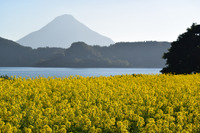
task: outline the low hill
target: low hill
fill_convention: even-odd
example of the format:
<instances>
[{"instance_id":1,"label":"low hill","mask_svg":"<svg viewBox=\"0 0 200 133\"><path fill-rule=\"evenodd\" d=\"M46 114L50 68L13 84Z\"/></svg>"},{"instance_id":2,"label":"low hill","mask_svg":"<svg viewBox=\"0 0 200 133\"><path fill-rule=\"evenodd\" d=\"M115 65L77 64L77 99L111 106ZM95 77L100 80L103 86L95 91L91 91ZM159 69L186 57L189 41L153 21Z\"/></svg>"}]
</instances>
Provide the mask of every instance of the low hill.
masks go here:
<instances>
[{"instance_id":1,"label":"low hill","mask_svg":"<svg viewBox=\"0 0 200 133\"><path fill-rule=\"evenodd\" d=\"M159 68L164 67L166 61L162 59L163 53L167 51L167 50L170 46L170 43L166 42L155 42L151 41L149 42L125 42L117 43L108 47L92 46L90 46L82 42L73 43L70 48L66 49L65 54L65 55L55 58L55 57L49 60L40 63L36 65L39 66L45 66L45 67L49 66L56 67L56 66L63 67L125 67L146 68Z\"/></svg>"},{"instance_id":2,"label":"low hill","mask_svg":"<svg viewBox=\"0 0 200 133\"><path fill-rule=\"evenodd\" d=\"M28 59L29 61L29 54L32 50L32 48L28 47L26 47L22 46L17 43L13 41L2 38L0 38L0 67L4 67L11 66L15 67L16 66L28 66L32 64L29 64Z\"/></svg>"},{"instance_id":3,"label":"low hill","mask_svg":"<svg viewBox=\"0 0 200 133\"><path fill-rule=\"evenodd\" d=\"M65 67L123 67L146 68L159 68L164 67L166 61L162 59L163 53L167 51L171 44L167 42L157 42L153 41L145 42L122 42L118 43L108 46L100 47L102 46L90 46L83 42L77 42L72 44L68 49L58 48L52 48L48 47L33 49L29 47L24 47L19 44L7 39L0 38L0 67L8 67L21 66L28 67Z\"/></svg>"},{"instance_id":4,"label":"low hill","mask_svg":"<svg viewBox=\"0 0 200 133\"><path fill-rule=\"evenodd\" d=\"M34 66L40 61L44 61L57 55L62 54L65 50L66 49L56 48L47 48L49 47L43 48L33 49L30 47L26 47L19 44L13 41L2 38L0 38L0 67L29 67Z\"/></svg>"}]
</instances>

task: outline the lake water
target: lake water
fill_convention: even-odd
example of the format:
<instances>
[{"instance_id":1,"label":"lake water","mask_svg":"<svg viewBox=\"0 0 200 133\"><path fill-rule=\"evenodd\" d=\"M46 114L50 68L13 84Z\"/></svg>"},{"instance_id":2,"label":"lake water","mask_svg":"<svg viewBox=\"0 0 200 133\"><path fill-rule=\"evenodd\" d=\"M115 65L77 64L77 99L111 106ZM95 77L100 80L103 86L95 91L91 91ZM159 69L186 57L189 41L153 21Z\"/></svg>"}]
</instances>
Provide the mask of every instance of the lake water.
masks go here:
<instances>
[{"instance_id":1,"label":"lake water","mask_svg":"<svg viewBox=\"0 0 200 133\"><path fill-rule=\"evenodd\" d=\"M71 75L76 76L76 75L85 76L85 77L88 76L110 76L126 74L159 74L161 69L162 68L47 68L29 67L0 67L0 75L16 76L27 77L39 77L37 76L47 77L51 76L52 77L56 76L57 77L67 77Z\"/></svg>"}]
</instances>

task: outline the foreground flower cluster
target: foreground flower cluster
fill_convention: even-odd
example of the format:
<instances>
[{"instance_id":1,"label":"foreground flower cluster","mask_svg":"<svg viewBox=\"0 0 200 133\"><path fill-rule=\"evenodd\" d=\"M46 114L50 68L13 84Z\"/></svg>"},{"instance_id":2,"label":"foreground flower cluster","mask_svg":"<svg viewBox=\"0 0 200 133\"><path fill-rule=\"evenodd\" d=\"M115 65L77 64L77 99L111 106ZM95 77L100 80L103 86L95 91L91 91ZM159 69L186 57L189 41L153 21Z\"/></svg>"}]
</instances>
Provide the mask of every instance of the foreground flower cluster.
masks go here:
<instances>
[{"instance_id":1,"label":"foreground flower cluster","mask_svg":"<svg viewBox=\"0 0 200 133\"><path fill-rule=\"evenodd\" d=\"M64 78L56 78L51 77L47 78L41 77L32 79L16 78L9 80L0 78L0 132L23 132L28 133L35 132L44 132L53 133L57 132L61 133L70 132L89 132L93 133L110 132L168 132L180 132L184 133L191 132L200 132L200 74L195 74L191 75L130 75L103 77L80 77L80 76Z\"/></svg>"}]
</instances>

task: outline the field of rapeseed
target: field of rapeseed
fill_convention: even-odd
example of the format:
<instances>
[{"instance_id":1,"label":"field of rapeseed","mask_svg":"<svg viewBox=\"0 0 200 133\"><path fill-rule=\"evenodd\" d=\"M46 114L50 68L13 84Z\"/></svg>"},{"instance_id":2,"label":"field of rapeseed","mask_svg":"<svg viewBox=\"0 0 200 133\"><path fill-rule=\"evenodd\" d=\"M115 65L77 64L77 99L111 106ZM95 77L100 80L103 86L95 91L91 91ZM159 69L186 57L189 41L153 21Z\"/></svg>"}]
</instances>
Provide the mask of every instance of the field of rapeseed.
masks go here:
<instances>
[{"instance_id":1,"label":"field of rapeseed","mask_svg":"<svg viewBox=\"0 0 200 133\"><path fill-rule=\"evenodd\" d=\"M49 77L49 78L40 77L36 78L20 78L6 79L0 78L0 132L4 133L14 132L18 133L23 132L27 133L36 132L58 133L73 132L89 132L93 133L110 132L131 132L135 133L142 132L170 132L180 132L184 133L191 132L200 132L200 74L193 74L191 75L130 75L103 77L82 77L78 76L74 77L58 78Z\"/></svg>"}]
</instances>

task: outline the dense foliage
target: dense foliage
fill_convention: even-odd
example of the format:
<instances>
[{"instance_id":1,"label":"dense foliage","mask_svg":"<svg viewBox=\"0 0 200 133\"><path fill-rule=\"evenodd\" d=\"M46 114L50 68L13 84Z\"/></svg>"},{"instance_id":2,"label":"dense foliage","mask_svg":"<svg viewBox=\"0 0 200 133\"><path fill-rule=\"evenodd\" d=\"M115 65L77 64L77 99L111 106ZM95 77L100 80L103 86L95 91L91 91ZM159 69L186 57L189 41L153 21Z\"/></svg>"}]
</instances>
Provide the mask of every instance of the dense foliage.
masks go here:
<instances>
[{"instance_id":1,"label":"dense foliage","mask_svg":"<svg viewBox=\"0 0 200 133\"><path fill-rule=\"evenodd\" d=\"M183 74L187 74L200 72L200 25L194 24L189 28L186 30L188 31L182 34L178 37L177 41L172 42L171 47L168 52L164 54L163 58L168 60L167 61L166 63L167 65L168 66L161 71L163 73Z\"/></svg>"},{"instance_id":2,"label":"dense foliage","mask_svg":"<svg viewBox=\"0 0 200 133\"><path fill-rule=\"evenodd\" d=\"M0 78L8 79L12 79L7 75L0 75Z\"/></svg>"},{"instance_id":3,"label":"dense foliage","mask_svg":"<svg viewBox=\"0 0 200 133\"><path fill-rule=\"evenodd\" d=\"M0 132L23 132L28 133L35 132L58 132L62 133L69 132L149 132L180 132L184 133L191 132L200 132L200 74L195 74L191 75L131 75L103 77L80 77L80 76L64 78L57 78L53 77L45 78L41 77L33 79L29 78L13 78L11 80L0 78Z\"/></svg>"}]
</instances>

